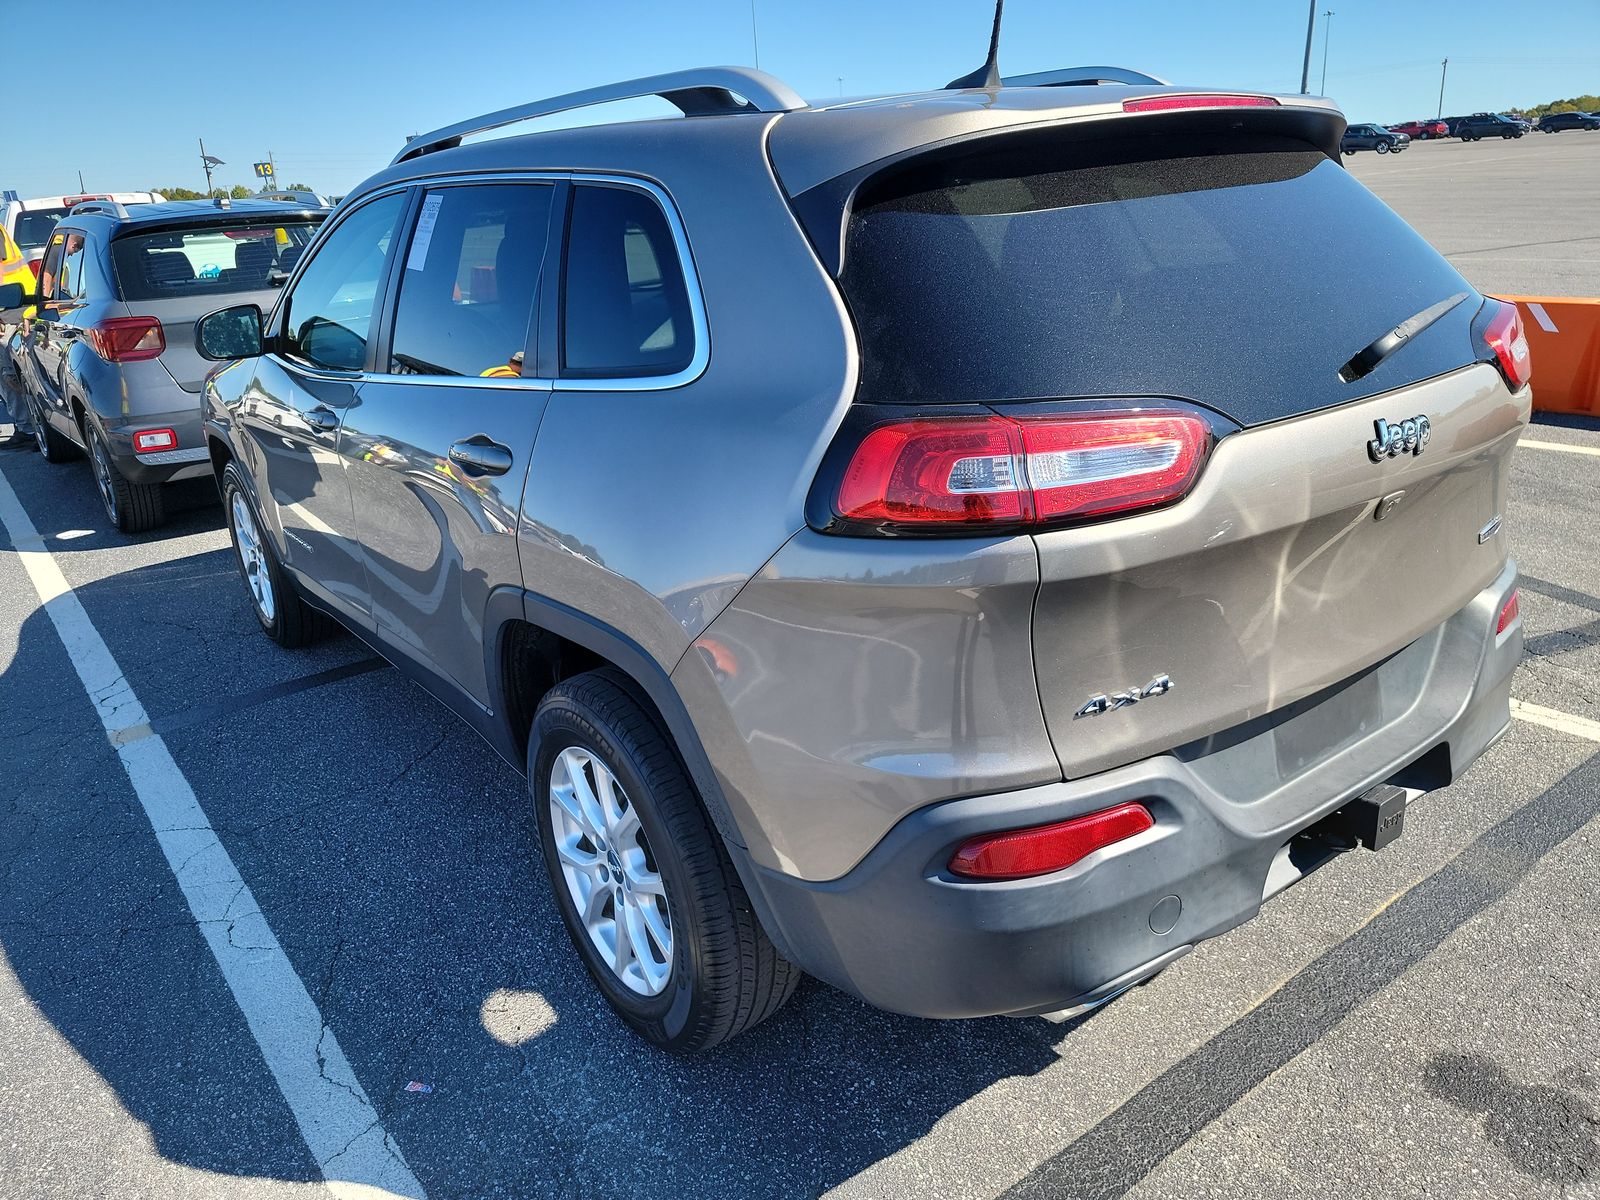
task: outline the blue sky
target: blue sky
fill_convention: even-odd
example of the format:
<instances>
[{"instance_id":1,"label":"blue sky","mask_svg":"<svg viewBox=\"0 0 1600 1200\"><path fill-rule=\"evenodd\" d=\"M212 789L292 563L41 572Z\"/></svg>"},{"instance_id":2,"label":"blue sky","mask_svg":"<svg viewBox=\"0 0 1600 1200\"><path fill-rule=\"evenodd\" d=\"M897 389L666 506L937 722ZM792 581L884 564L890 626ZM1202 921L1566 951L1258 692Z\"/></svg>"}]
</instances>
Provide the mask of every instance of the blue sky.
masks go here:
<instances>
[{"instance_id":1,"label":"blue sky","mask_svg":"<svg viewBox=\"0 0 1600 1200\"><path fill-rule=\"evenodd\" d=\"M593 0L580 4L533 0L468 0L456 3L350 0L296 7L186 0L59 5L0 2L0 50L32 63L54 62L55 100L12 100L0 108L0 186L33 195L75 190L78 169L91 190L203 184L196 138L225 161L218 183L253 183L249 163L273 151L281 179L340 194L383 165L409 133L537 97L684 66L753 62L750 0ZM1525 105L1600 89L1600 0L1547 0L1533 9L1500 0L1321 0L1318 9L1333 9L1326 89L1354 120L1399 120L1435 113L1442 57L1451 58L1445 108L1453 113ZM1180 82L1298 91L1308 5L1300 0L1127 0L1115 3L1009 0L1000 61L1009 74L1091 62L1139 67ZM984 0L755 0L761 64L813 99L848 94L934 87L980 64L993 8ZM1319 23L1312 72L1313 91L1321 80L1323 34Z\"/></svg>"}]
</instances>

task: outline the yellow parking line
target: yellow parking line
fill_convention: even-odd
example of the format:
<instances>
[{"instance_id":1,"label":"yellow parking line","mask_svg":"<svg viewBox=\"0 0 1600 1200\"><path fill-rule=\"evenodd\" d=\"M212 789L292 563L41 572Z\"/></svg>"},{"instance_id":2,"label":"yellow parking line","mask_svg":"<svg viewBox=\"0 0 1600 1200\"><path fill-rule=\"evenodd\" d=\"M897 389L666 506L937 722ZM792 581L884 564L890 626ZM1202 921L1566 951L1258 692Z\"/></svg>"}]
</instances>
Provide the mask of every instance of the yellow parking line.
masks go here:
<instances>
[{"instance_id":1,"label":"yellow parking line","mask_svg":"<svg viewBox=\"0 0 1600 1200\"><path fill-rule=\"evenodd\" d=\"M1524 438L1519 442L1519 446L1536 449L1559 451L1583 455L1600 456L1600 447L1579 446L1560 443L1532 440Z\"/></svg>"},{"instance_id":2,"label":"yellow parking line","mask_svg":"<svg viewBox=\"0 0 1600 1200\"><path fill-rule=\"evenodd\" d=\"M1519 720L1557 730L1595 742L1600 743L1600 722L1525 702L1512 698L1510 702L1511 715Z\"/></svg>"}]
</instances>

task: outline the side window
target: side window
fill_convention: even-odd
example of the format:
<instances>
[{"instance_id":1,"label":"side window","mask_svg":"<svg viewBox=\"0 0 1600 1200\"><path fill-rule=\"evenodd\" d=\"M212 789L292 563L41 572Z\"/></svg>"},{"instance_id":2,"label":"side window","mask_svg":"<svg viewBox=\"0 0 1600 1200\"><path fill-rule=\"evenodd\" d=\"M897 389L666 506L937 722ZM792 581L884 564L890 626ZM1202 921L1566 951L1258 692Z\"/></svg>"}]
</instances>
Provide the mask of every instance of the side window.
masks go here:
<instances>
[{"instance_id":1,"label":"side window","mask_svg":"<svg viewBox=\"0 0 1600 1200\"><path fill-rule=\"evenodd\" d=\"M320 246L284 302L285 315L282 335L286 353L316 366L337 370L358 371L365 367L367 344L396 227L405 203L405 193L397 193L369 202L348 215Z\"/></svg>"},{"instance_id":2,"label":"side window","mask_svg":"<svg viewBox=\"0 0 1600 1200\"><path fill-rule=\"evenodd\" d=\"M46 253L40 267L39 279L40 285L39 295L47 300L53 300L60 296L59 283L66 238L66 232L57 232L50 235Z\"/></svg>"},{"instance_id":3,"label":"side window","mask_svg":"<svg viewBox=\"0 0 1600 1200\"><path fill-rule=\"evenodd\" d=\"M685 277L665 215L653 197L637 189L581 184L573 189L562 288L562 374L575 377L631 377L671 374L686 368L694 357L693 330Z\"/></svg>"},{"instance_id":4,"label":"side window","mask_svg":"<svg viewBox=\"0 0 1600 1200\"><path fill-rule=\"evenodd\" d=\"M429 191L423 199L401 277L388 371L395 374L514 377L521 374L546 246L553 187L534 184L446 186Z\"/></svg>"},{"instance_id":5,"label":"side window","mask_svg":"<svg viewBox=\"0 0 1600 1200\"><path fill-rule=\"evenodd\" d=\"M86 236L78 231L67 231L63 259L57 283L55 299L66 300L83 298L84 293L83 270L86 253Z\"/></svg>"}]
</instances>

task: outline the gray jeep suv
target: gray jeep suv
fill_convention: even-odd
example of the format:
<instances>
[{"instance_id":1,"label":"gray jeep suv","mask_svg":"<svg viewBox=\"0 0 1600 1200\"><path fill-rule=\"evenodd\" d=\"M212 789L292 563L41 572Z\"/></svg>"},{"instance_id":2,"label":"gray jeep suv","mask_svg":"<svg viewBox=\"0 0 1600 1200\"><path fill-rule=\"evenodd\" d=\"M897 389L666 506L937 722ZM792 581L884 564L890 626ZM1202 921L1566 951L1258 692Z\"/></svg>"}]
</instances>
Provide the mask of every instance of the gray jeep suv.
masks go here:
<instances>
[{"instance_id":1,"label":"gray jeep suv","mask_svg":"<svg viewBox=\"0 0 1600 1200\"><path fill-rule=\"evenodd\" d=\"M162 484L211 470L201 426L201 386L208 363L195 351L194 319L231 299L270 303L327 212L299 203L252 201L191 201L134 205L101 200L78 204L62 217L48 238L40 268L38 304L13 337L10 350L42 455L54 463L87 453L108 519L123 532L142 532L161 524L165 511Z\"/></svg>"},{"instance_id":2,"label":"gray jeep suv","mask_svg":"<svg viewBox=\"0 0 1600 1200\"><path fill-rule=\"evenodd\" d=\"M578 954L620 1016L655 1043L683 1051L722 1042L777 1010L804 970L881 1007L931 1017L1078 1013L1146 979L1342 850L1399 834L1407 803L1453 779L1508 727L1508 688L1522 638L1502 522L1511 452L1530 413L1527 348L1515 308L1484 297L1340 165L1341 114L1309 97L1202 93L1107 68L812 107L771 76L729 67L657 77L499 112L418 138L341 204L266 317L246 305L207 316L198 338L222 365L207 378L206 432L243 574L266 634L294 646L335 618L421 683L526 773L553 892ZM580 106L640 95L665 96L687 115L460 144L466 135Z\"/></svg>"}]
</instances>

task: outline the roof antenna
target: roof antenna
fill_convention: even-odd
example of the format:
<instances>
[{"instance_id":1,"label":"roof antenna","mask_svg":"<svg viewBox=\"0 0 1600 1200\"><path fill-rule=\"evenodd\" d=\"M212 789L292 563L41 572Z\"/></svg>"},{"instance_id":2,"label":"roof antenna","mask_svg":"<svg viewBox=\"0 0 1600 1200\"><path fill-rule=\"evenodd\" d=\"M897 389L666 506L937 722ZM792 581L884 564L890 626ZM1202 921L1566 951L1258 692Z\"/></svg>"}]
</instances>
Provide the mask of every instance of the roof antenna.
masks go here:
<instances>
[{"instance_id":1,"label":"roof antenna","mask_svg":"<svg viewBox=\"0 0 1600 1200\"><path fill-rule=\"evenodd\" d=\"M998 64L998 51L1004 0L996 0L995 14L988 56L984 66L969 74L952 81L946 85L946 90L969 89L979 88L986 89L997 89L1002 85Z\"/></svg>"}]
</instances>

